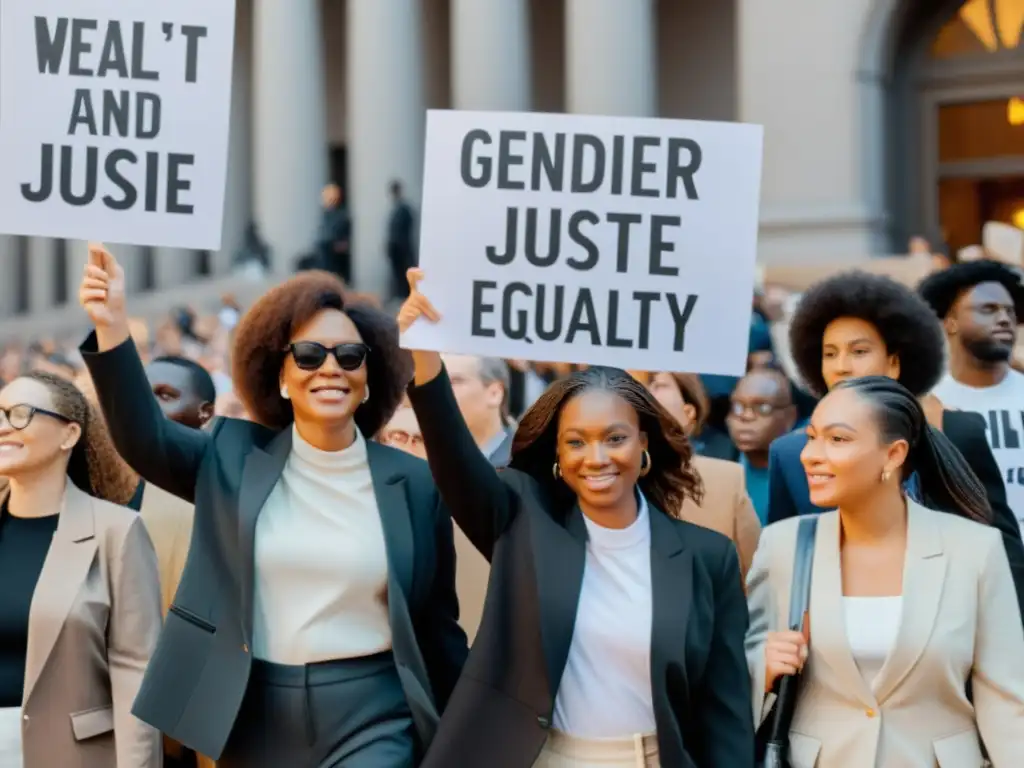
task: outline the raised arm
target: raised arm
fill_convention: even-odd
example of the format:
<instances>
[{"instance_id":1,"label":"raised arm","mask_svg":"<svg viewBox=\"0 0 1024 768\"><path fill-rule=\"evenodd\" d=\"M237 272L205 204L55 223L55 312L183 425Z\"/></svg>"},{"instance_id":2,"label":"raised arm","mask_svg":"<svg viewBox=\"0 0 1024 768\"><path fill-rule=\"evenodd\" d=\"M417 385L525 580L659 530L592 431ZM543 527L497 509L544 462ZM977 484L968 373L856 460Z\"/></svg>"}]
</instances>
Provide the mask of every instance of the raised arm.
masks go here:
<instances>
[{"instance_id":1,"label":"raised arm","mask_svg":"<svg viewBox=\"0 0 1024 768\"><path fill-rule=\"evenodd\" d=\"M127 463L146 480L189 502L194 502L195 485L200 465L212 440L208 433L179 425L165 418L152 392L141 360L129 333L124 301L124 274L113 256L102 247L90 245L90 260L83 278L79 300L97 328L81 345L80 351L91 376L100 405L116 448Z\"/></svg>"},{"instance_id":2,"label":"raised arm","mask_svg":"<svg viewBox=\"0 0 1024 768\"><path fill-rule=\"evenodd\" d=\"M432 474L445 504L458 525L477 549L490 563L494 544L510 524L515 508L512 492L476 444L459 410L450 381L437 352L413 351L414 381L409 390L409 398L418 420ZM399 312L398 323L402 333L418 321L437 321L439 316L429 301L417 288L423 275L420 269L409 269L410 294Z\"/></svg>"},{"instance_id":3,"label":"raised arm","mask_svg":"<svg viewBox=\"0 0 1024 768\"><path fill-rule=\"evenodd\" d=\"M1024 668L1020 661L1024 654L1024 630L1019 622L1007 619L1017 608L1016 596L1005 551L1000 541L992 535L990 545L983 559L977 598L977 621L973 673L973 700L979 732L987 748L993 766L1020 766L1024 748Z\"/></svg>"}]
</instances>

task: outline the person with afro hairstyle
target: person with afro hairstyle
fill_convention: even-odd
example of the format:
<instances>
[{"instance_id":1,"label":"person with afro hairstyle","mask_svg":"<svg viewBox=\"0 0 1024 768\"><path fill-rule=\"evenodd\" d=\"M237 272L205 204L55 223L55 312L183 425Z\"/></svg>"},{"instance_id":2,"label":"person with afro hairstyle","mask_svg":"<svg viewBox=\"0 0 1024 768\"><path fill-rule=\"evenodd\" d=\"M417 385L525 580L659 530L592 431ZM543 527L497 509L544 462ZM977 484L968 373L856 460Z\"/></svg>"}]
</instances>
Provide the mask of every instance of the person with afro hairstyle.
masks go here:
<instances>
[{"instance_id":1,"label":"person with afro hairstyle","mask_svg":"<svg viewBox=\"0 0 1024 768\"><path fill-rule=\"evenodd\" d=\"M219 768L377 768L415 767L428 747L467 655L466 635L459 626L452 524L425 462L373 440L399 404L412 373L410 356L400 349L396 321L381 310L350 299L340 279L324 271L306 271L271 289L249 309L234 332L233 381L252 421L220 418L209 431L190 429L163 416L127 330L123 270L106 248L92 245L78 297L96 328L80 347L120 454L148 481L195 505L193 534L184 572L133 712L188 748L215 759Z\"/></svg>"},{"instance_id":2,"label":"person with afro hairstyle","mask_svg":"<svg viewBox=\"0 0 1024 768\"><path fill-rule=\"evenodd\" d=\"M131 710L161 629L160 598L157 557L142 520L124 505L134 494L138 478L116 452L103 420L76 386L65 378L48 372L31 372L0 389L0 473L7 481L0 493L0 673L0 766L76 766L80 768L160 768L162 755L160 732L132 716Z\"/></svg>"},{"instance_id":3,"label":"person with afro hairstyle","mask_svg":"<svg viewBox=\"0 0 1024 768\"><path fill-rule=\"evenodd\" d=\"M805 384L819 397L844 380L876 375L892 377L921 400L930 424L944 433L960 452L985 488L993 513L992 524L1002 533L1024 618L1024 549L1020 529L1009 506L1000 472L986 438L984 420L976 414L945 409L940 401L929 394L944 372L944 341L942 329L930 307L911 290L889 278L851 270L814 284L802 297L790 324L790 342L794 364ZM800 457L807 440L806 431L798 429L773 441L769 454L769 524L794 516L822 511L811 503L807 478ZM912 496L916 490L916 478L912 476L907 487Z\"/></svg>"}]
</instances>

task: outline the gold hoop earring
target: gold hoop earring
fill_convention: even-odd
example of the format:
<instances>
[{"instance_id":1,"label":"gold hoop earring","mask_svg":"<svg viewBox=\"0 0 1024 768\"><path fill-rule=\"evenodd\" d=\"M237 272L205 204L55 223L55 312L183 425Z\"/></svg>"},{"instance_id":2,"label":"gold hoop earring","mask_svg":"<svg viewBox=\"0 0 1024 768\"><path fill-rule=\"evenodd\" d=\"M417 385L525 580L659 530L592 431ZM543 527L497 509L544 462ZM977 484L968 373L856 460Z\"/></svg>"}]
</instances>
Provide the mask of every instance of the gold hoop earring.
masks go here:
<instances>
[{"instance_id":1,"label":"gold hoop earring","mask_svg":"<svg viewBox=\"0 0 1024 768\"><path fill-rule=\"evenodd\" d=\"M652 467L652 461L648 451L644 450L642 457L640 475L641 477L645 477L650 471Z\"/></svg>"},{"instance_id":2,"label":"gold hoop earring","mask_svg":"<svg viewBox=\"0 0 1024 768\"><path fill-rule=\"evenodd\" d=\"M561 479L561 471L559 463L557 461L553 464L552 473L553 477L556 481Z\"/></svg>"},{"instance_id":3,"label":"gold hoop earring","mask_svg":"<svg viewBox=\"0 0 1024 768\"><path fill-rule=\"evenodd\" d=\"M889 480L890 476L890 472L887 470L882 472L881 479L882 483L887 483Z\"/></svg>"}]
</instances>

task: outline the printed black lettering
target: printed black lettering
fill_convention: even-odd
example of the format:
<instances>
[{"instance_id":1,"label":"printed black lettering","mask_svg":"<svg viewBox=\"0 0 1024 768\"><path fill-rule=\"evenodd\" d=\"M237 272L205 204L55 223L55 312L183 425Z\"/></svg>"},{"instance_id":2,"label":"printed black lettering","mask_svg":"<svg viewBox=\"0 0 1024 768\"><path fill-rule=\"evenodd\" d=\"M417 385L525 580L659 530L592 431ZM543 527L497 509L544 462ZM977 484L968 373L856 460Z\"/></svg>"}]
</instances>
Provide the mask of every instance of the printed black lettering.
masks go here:
<instances>
[{"instance_id":1,"label":"printed black lettering","mask_svg":"<svg viewBox=\"0 0 1024 768\"><path fill-rule=\"evenodd\" d=\"M675 352L683 352L685 345L685 331L698 298L695 294L686 295L684 305L680 308L677 295L670 292L666 294L675 330L673 348Z\"/></svg>"},{"instance_id":2,"label":"printed black lettering","mask_svg":"<svg viewBox=\"0 0 1024 768\"><path fill-rule=\"evenodd\" d=\"M524 165L524 156L515 152L511 142L524 142L527 134L523 131L501 131L499 135L498 176L497 188L507 190L522 190L526 187L523 181L513 180L510 176L510 168Z\"/></svg>"},{"instance_id":3,"label":"printed black lettering","mask_svg":"<svg viewBox=\"0 0 1024 768\"><path fill-rule=\"evenodd\" d=\"M633 295L634 300L640 302L639 320L638 322L639 332L637 344L637 348L645 350L649 348L649 332L651 325L651 307L654 302L660 301L661 295L657 292L635 291Z\"/></svg>"},{"instance_id":4,"label":"printed black lettering","mask_svg":"<svg viewBox=\"0 0 1024 768\"><path fill-rule=\"evenodd\" d=\"M547 286L539 284L536 289L536 301L535 332L538 338L548 342L557 340L561 335L563 325L564 309L565 287L560 285L553 286L552 292L554 296L551 312L551 326L549 330L545 325L545 317L549 314L546 300L547 296Z\"/></svg>"},{"instance_id":5,"label":"printed black lettering","mask_svg":"<svg viewBox=\"0 0 1024 768\"><path fill-rule=\"evenodd\" d=\"M73 76L93 76L94 72L82 64L82 57L92 51L92 43L84 38L85 32L96 30L98 25L95 20L75 18L71 22L71 46L69 74Z\"/></svg>"},{"instance_id":6,"label":"printed black lettering","mask_svg":"<svg viewBox=\"0 0 1024 768\"><path fill-rule=\"evenodd\" d=\"M496 337L495 329L484 327L484 316L493 313L495 305L484 302L484 291L496 289L498 284L493 281L474 281L472 288L471 319L471 335L479 337Z\"/></svg>"},{"instance_id":7,"label":"printed black lettering","mask_svg":"<svg viewBox=\"0 0 1024 768\"><path fill-rule=\"evenodd\" d=\"M110 21L108 28L96 73L98 77L105 77L112 69L122 78L130 78L128 64L124 48L123 38L121 32L121 26L119 21Z\"/></svg>"},{"instance_id":8,"label":"printed black lettering","mask_svg":"<svg viewBox=\"0 0 1024 768\"><path fill-rule=\"evenodd\" d=\"M702 164L702 150L698 143L692 139L682 138L670 138L668 142L667 187L667 197L674 200L677 196L679 182L683 184L688 200L699 200L694 177Z\"/></svg>"},{"instance_id":9,"label":"printed black lettering","mask_svg":"<svg viewBox=\"0 0 1024 768\"><path fill-rule=\"evenodd\" d=\"M103 136L112 136L112 131L115 127L120 137L128 137L131 93L125 89L118 93L111 90L103 90Z\"/></svg>"},{"instance_id":10,"label":"printed black lettering","mask_svg":"<svg viewBox=\"0 0 1024 768\"><path fill-rule=\"evenodd\" d=\"M185 83L194 83L197 81L199 41L207 36L208 32L206 27L188 25L184 25L180 28L182 33L186 38L186 56L185 79Z\"/></svg>"},{"instance_id":11,"label":"printed black lettering","mask_svg":"<svg viewBox=\"0 0 1024 768\"><path fill-rule=\"evenodd\" d=\"M628 272L629 258L630 226L642 222L642 214L616 213L610 213L606 216L608 221L618 225L618 231L616 257L616 270L619 274Z\"/></svg>"},{"instance_id":12,"label":"printed black lettering","mask_svg":"<svg viewBox=\"0 0 1024 768\"><path fill-rule=\"evenodd\" d=\"M493 143L491 136L485 131L480 129L476 129L468 132L463 140L462 145L460 168L463 182L467 187L478 189L486 186L490 181L493 171L493 163L491 158L485 155L477 157L474 162L474 152L476 145L489 145ZM476 172L474 175L474 164Z\"/></svg>"},{"instance_id":13,"label":"printed black lettering","mask_svg":"<svg viewBox=\"0 0 1024 768\"><path fill-rule=\"evenodd\" d=\"M506 225L505 248L504 252L499 254L495 246L489 245L486 249L486 258L493 264L503 266L511 263L514 259L517 252L518 226L518 209L510 206L506 212Z\"/></svg>"},{"instance_id":14,"label":"printed black lettering","mask_svg":"<svg viewBox=\"0 0 1024 768\"><path fill-rule=\"evenodd\" d=\"M75 91L71 117L67 133L72 136L76 134L79 126L84 125L91 136L97 135L97 128L91 93L88 88L80 88Z\"/></svg>"},{"instance_id":15,"label":"printed black lettering","mask_svg":"<svg viewBox=\"0 0 1024 768\"><path fill-rule=\"evenodd\" d=\"M84 190L82 194L76 195L72 189L73 150L72 146L61 146L60 191L61 199L69 205L79 207L88 205L95 199L98 182L98 158L99 152L97 147L88 147L86 153L86 164Z\"/></svg>"},{"instance_id":16,"label":"printed black lettering","mask_svg":"<svg viewBox=\"0 0 1024 768\"><path fill-rule=\"evenodd\" d=\"M1011 419L1011 415L1009 411L1003 410L999 412L1000 416L1001 429L1003 440L1003 447L1006 449L1016 449L1020 448L1020 434L1013 426Z\"/></svg>"},{"instance_id":17,"label":"printed black lettering","mask_svg":"<svg viewBox=\"0 0 1024 768\"><path fill-rule=\"evenodd\" d=\"M664 232L665 227L681 227L681 217L675 216L652 215L651 220L649 263L649 275L654 275L675 277L679 275L679 267L665 266L662 262L662 255L675 252L675 240L666 240Z\"/></svg>"},{"instance_id":18,"label":"printed black lettering","mask_svg":"<svg viewBox=\"0 0 1024 768\"><path fill-rule=\"evenodd\" d=\"M606 338L606 344L609 347L622 348L631 348L633 345L631 340L618 337L619 313L619 292L612 289L609 293L608 318L608 328Z\"/></svg>"},{"instance_id":19,"label":"printed black lettering","mask_svg":"<svg viewBox=\"0 0 1024 768\"><path fill-rule=\"evenodd\" d=\"M154 93L138 91L136 95L135 128L135 136L140 139L152 139L158 136L161 128L162 104L160 97Z\"/></svg>"},{"instance_id":20,"label":"printed black lettering","mask_svg":"<svg viewBox=\"0 0 1024 768\"><path fill-rule=\"evenodd\" d=\"M560 252L562 217L561 209L551 209L548 230L548 245L546 255L541 255L538 251L538 235L537 231L538 209L531 207L526 210L525 256L528 262L537 267L548 267L556 262Z\"/></svg>"},{"instance_id":21,"label":"printed black lettering","mask_svg":"<svg viewBox=\"0 0 1024 768\"><path fill-rule=\"evenodd\" d=\"M1001 448L1001 443L998 429L997 412L992 410L990 410L987 415L987 424L990 440L991 448L994 450Z\"/></svg>"},{"instance_id":22,"label":"printed black lettering","mask_svg":"<svg viewBox=\"0 0 1024 768\"><path fill-rule=\"evenodd\" d=\"M570 344L574 342L576 335L582 332L589 332L591 344L595 346L601 346L601 341L597 319L597 315L590 290L584 287L580 289L578 294L568 326L565 342Z\"/></svg>"},{"instance_id":23,"label":"printed black lettering","mask_svg":"<svg viewBox=\"0 0 1024 768\"><path fill-rule=\"evenodd\" d=\"M35 28L37 63L40 74L59 74L65 45L66 43L69 20L64 17L57 18L55 30L51 33L48 19L42 16L38 16L34 18Z\"/></svg>"},{"instance_id":24,"label":"printed black lettering","mask_svg":"<svg viewBox=\"0 0 1024 768\"><path fill-rule=\"evenodd\" d=\"M135 187L119 170L118 164L124 161L132 165L136 165L138 158L134 153L126 149L118 149L111 152L105 160L105 173L112 183L123 193L120 200L116 199L110 195L105 195L102 202L113 211L130 210L138 200L138 193Z\"/></svg>"},{"instance_id":25,"label":"printed black lettering","mask_svg":"<svg viewBox=\"0 0 1024 768\"><path fill-rule=\"evenodd\" d=\"M132 79L139 80L150 80L155 81L159 79L159 74L154 71L146 70L144 62L145 42L145 26L144 22L134 22L133 26L132 43L132 64L131 69L132 75Z\"/></svg>"},{"instance_id":26,"label":"printed black lettering","mask_svg":"<svg viewBox=\"0 0 1024 768\"><path fill-rule=\"evenodd\" d=\"M548 188L552 191L559 192L563 191L566 137L565 133L557 133L554 137L554 148L553 153L544 134L536 131L533 135L533 142L534 150L532 156L531 179L531 190L536 191L540 190L542 173L547 182Z\"/></svg>"},{"instance_id":27,"label":"printed black lettering","mask_svg":"<svg viewBox=\"0 0 1024 768\"><path fill-rule=\"evenodd\" d=\"M604 145L598 137L588 134L576 134L573 141L571 191L575 194L591 193L597 191L601 186L604 176L606 162ZM591 172L589 179L584 177L584 168L588 153L593 157Z\"/></svg>"},{"instance_id":28,"label":"printed black lettering","mask_svg":"<svg viewBox=\"0 0 1024 768\"><path fill-rule=\"evenodd\" d=\"M33 190L29 183L20 184L21 193L24 199L34 203L44 202L52 195L53 183L54 145L48 143L41 146L41 170L38 190Z\"/></svg>"},{"instance_id":29,"label":"printed black lettering","mask_svg":"<svg viewBox=\"0 0 1024 768\"><path fill-rule=\"evenodd\" d=\"M599 250L595 243L581 229L581 225L586 222L594 226L600 222L599 216L591 211L581 210L573 213L569 220L568 231L569 239L574 243L580 246L587 254L585 258L581 259L574 255L568 258L566 262L571 268L581 271L586 271L592 269L597 265L599 258Z\"/></svg>"},{"instance_id":30,"label":"printed black lettering","mask_svg":"<svg viewBox=\"0 0 1024 768\"><path fill-rule=\"evenodd\" d=\"M625 146L625 137L621 135L615 135L613 139L611 180L611 193L614 195L621 195L623 190L623 177Z\"/></svg>"},{"instance_id":31,"label":"printed black lettering","mask_svg":"<svg viewBox=\"0 0 1024 768\"><path fill-rule=\"evenodd\" d=\"M190 191L191 187L191 181L180 176L182 168L194 166L194 154L170 153L167 158L166 203L166 209L168 213L185 214L192 214L194 210L194 205L180 202L179 193ZM149 178L155 178L155 174Z\"/></svg>"},{"instance_id":32,"label":"printed black lettering","mask_svg":"<svg viewBox=\"0 0 1024 768\"><path fill-rule=\"evenodd\" d=\"M521 340L532 343L528 335L529 321L529 311L522 308L515 309L513 305L517 294L520 294L527 298L532 296L531 288L527 284L519 282L514 282L507 284L503 291L502 322L502 329L505 336L513 340ZM516 317L513 323L513 313Z\"/></svg>"},{"instance_id":33,"label":"printed black lettering","mask_svg":"<svg viewBox=\"0 0 1024 768\"><path fill-rule=\"evenodd\" d=\"M643 136L634 136L633 141L633 156L631 182L631 196L638 197L656 198L660 195L658 190L643 187L644 174L653 173L657 168L656 163L645 161L645 153L647 149L660 146L660 141L659 137Z\"/></svg>"}]
</instances>

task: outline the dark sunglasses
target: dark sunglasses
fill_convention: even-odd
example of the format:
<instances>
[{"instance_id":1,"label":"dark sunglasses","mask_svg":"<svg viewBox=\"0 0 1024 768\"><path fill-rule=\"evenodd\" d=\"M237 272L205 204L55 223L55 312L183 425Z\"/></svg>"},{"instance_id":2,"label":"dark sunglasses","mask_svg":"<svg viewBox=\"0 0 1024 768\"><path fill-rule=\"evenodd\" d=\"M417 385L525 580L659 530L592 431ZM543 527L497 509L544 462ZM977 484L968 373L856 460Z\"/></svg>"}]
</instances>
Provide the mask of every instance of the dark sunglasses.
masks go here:
<instances>
[{"instance_id":1,"label":"dark sunglasses","mask_svg":"<svg viewBox=\"0 0 1024 768\"><path fill-rule=\"evenodd\" d=\"M339 366L346 371L354 371L359 369L365 361L371 349L367 345L360 343L345 343L330 347L311 341L301 341L290 344L288 349L297 367L303 370L310 371L318 370L325 362L329 354L333 355Z\"/></svg>"},{"instance_id":2,"label":"dark sunglasses","mask_svg":"<svg viewBox=\"0 0 1024 768\"><path fill-rule=\"evenodd\" d=\"M60 414L41 408L24 404L17 404L7 409L0 407L0 413L11 427L15 430L20 431L26 429L31 423L36 414L41 414L58 420L65 423L71 423L72 420Z\"/></svg>"}]
</instances>

